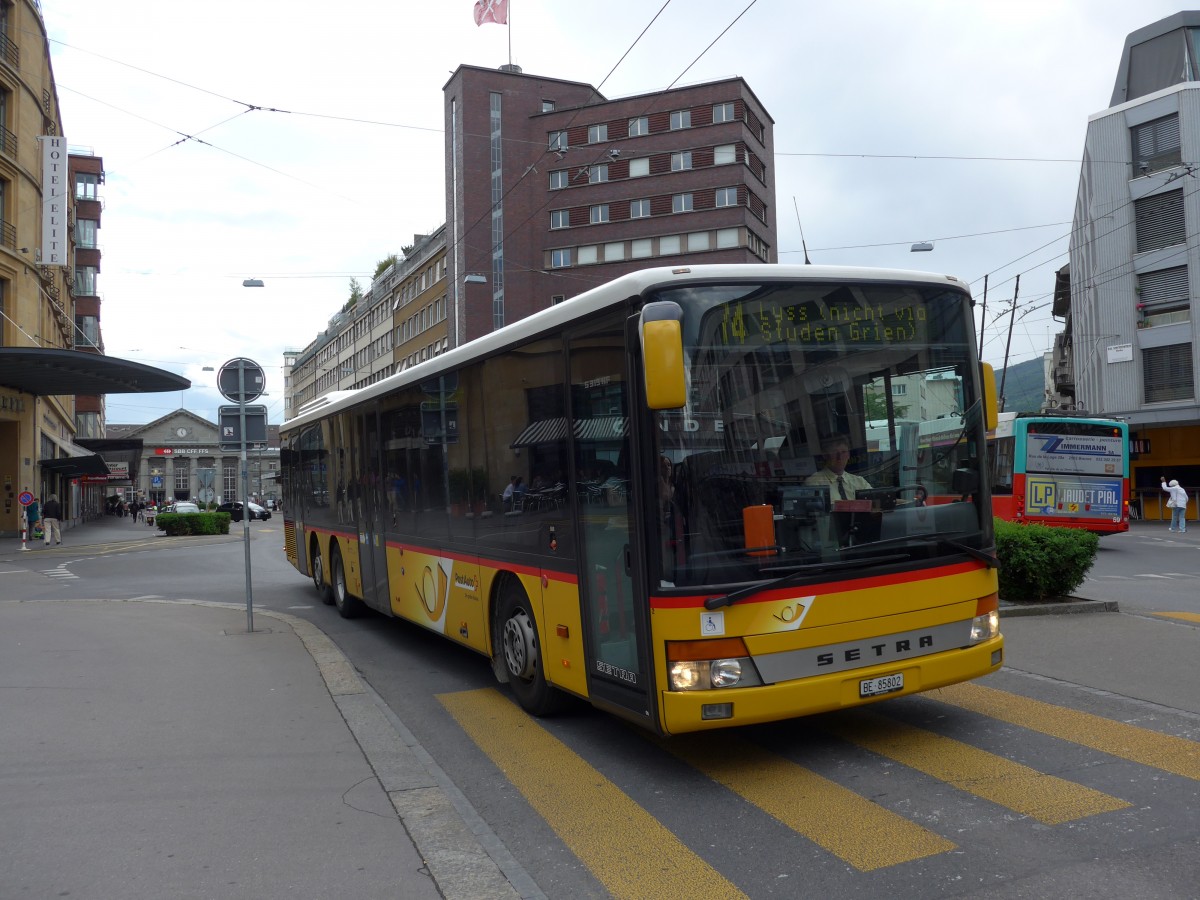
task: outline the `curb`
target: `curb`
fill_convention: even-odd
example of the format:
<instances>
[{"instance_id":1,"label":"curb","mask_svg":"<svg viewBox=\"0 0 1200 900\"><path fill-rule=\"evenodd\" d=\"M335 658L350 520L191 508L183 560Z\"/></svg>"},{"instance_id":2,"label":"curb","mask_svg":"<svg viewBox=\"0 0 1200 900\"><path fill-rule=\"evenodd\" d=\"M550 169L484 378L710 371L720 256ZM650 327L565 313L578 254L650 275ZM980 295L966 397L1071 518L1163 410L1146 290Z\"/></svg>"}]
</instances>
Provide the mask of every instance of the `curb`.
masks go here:
<instances>
[{"instance_id":1,"label":"curb","mask_svg":"<svg viewBox=\"0 0 1200 900\"><path fill-rule=\"evenodd\" d=\"M1031 616L1080 614L1110 612L1120 612L1118 601L1095 601L1085 598L1071 597L1062 602L1033 604L1013 604L1002 601L999 610L1000 617L1022 617Z\"/></svg>"}]
</instances>

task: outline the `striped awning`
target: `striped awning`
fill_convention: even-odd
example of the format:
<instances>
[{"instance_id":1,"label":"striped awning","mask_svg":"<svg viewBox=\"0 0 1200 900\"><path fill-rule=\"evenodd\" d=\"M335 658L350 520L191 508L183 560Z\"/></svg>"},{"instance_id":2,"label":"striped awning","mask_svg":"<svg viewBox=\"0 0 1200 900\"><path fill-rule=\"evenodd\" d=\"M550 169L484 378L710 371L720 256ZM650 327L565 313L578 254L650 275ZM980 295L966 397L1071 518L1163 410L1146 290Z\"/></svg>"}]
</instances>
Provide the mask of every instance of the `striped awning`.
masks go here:
<instances>
[{"instance_id":1,"label":"striped awning","mask_svg":"<svg viewBox=\"0 0 1200 900\"><path fill-rule=\"evenodd\" d=\"M575 422L574 429L575 437L579 440L588 441L622 440L628 432L628 418L624 416L604 416L591 419L582 419Z\"/></svg>"},{"instance_id":2,"label":"striped awning","mask_svg":"<svg viewBox=\"0 0 1200 900\"><path fill-rule=\"evenodd\" d=\"M516 448L564 440L567 435L567 421L565 417L551 418L530 423L510 445L511 448Z\"/></svg>"}]
</instances>

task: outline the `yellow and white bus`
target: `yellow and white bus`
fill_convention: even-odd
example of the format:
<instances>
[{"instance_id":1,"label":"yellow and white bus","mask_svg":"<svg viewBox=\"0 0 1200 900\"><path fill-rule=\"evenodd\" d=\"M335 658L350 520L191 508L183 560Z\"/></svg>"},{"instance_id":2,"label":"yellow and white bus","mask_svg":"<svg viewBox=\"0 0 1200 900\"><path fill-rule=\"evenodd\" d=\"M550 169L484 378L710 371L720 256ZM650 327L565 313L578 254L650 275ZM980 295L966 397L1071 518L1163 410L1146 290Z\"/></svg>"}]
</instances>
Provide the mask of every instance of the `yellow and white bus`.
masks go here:
<instances>
[{"instance_id":1,"label":"yellow and white bus","mask_svg":"<svg viewBox=\"0 0 1200 900\"><path fill-rule=\"evenodd\" d=\"M805 266L741 265L650 269L620 278L360 390L317 400L282 427L282 484L287 557L347 617L367 607L408 620L485 655L521 705L536 716L554 712L572 694L663 735L778 720L936 688L993 672L1002 664L992 523L985 467L985 434L996 418L992 372L977 361L970 293L953 277L898 271ZM868 428L919 418L919 403L896 415L887 389L894 381L926 373L953 393L962 424L937 454L919 452L918 428L892 426L886 449L868 449ZM826 453L848 462L849 497L826 465ZM940 503L922 502L926 484L939 484Z\"/></svg>"}]
</instances>

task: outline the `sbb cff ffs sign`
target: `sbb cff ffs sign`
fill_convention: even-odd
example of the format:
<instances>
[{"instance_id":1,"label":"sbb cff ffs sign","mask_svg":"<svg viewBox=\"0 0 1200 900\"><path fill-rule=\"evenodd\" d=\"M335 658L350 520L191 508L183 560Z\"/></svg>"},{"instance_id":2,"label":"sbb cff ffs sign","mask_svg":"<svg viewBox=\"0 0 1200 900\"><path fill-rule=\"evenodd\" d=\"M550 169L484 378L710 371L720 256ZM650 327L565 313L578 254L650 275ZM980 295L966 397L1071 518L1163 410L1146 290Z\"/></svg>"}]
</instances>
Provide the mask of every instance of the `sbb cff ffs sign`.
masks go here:
<instances>
[{"instance_id":1,"label":"sbb cff ffs sign","mask_svg":"<svg viewBox=\"0 0 1200 900\"><path fill-rule=\"evenodd\" d=\"M243 445L240 425L241 413L241 406L220 406L219 410L220 448L223 452L239 451ZM245 445L247 450L259 450L267 448L267 407L261 405L245 406L246 436Z\"/></svg>"}]
</instances>

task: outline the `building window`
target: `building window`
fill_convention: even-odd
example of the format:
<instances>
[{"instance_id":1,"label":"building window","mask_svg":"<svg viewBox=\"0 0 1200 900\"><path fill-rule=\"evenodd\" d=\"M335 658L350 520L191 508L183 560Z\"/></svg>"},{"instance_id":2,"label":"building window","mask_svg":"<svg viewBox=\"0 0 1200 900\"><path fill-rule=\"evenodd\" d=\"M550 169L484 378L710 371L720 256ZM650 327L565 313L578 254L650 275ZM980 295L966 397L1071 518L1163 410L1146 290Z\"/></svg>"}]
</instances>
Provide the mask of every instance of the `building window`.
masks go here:
<instances>
[{"instance_id":1,"label":"building window","mask_svg":"<svg viewBox=\"0 0 1200 900\"><path fill-rule=\"evenodd\" d=\"M696 232L687 234L687 248L688 252L700 252L710 249L711 243L711 237L709 232Z\"/></svg>"},{"instance_id":2,"label":"building window","mask_svg":"<svg viewBox=\"0 0 1200 900\"><path fill-rule=\"evenodd\" d=\"M1137 307L1142 317L1138 327L1150 327L1190 321L1190 296L1188 270L1186 265L1163 270L1138 274L1138 286Z\"/></svg>"},{"instance_id":3,"label":"building window","mask_svg":"<svg viewBox=\"0 0 1200 900\"><path fill-rule=\"evenodd\" d=\"M565 295L559 294L557 295L552 295L551 300L551 305L557 305L565 301Z\"/></svg>"},{"instance_id":4,"label":"building window","mask_svg":"<svg viewBox=\"0 0 1200 900\"><path fill-rule=\"evenodd\" d=\"M88 219L80 218L76 220L75 235L76 246L81 249L95 249L97 245L97 221Z\"/></svg>"},{"instance_id":5,"label":"building window","mask_svg":"<svg viewBox=\"0 0 1200 900\"><path fill-rule=\"evenodd\" d=\"M548 149L552 151L566 151L568 148L568 133L565 131L553 131L549 133L548 145Z\"/></svg>"},{"instance_id":6,"label":"building window","mask_svg":"<svg viewBox=\"0 0 1200 900\"><path fill-rule=\"evenodd\" d=\"M237 464L225 463L222 470L223 495L225 501L231 501L237 497Z\"/></svg>"},{"instance_id":7,"label":"building window","mask_svg":"<svg viewBox=\"0 0 1200 900\"><path fill-rule=\"evenodd\" d=\"M174 458L174 482L175 490L178 494L182 492L181 500L190 496L190 477L189 460Z\"/></svg>"},{"instance_id":8,"label":"building window","mask_svg":"<svg viewBox=\"0 0 1200 900\"><path fill-rule=\"evenodd\" d=\"M671 171L682 171L692 169L692 153L688 151L676 152L671 154Z\"/></svg>"},{"instance_id":9,"label":"building window","mask_svg":"<svg viewBox=\"0 0 1200 900\"><path fill-rule=\"evenodd\" d=\"M569 249L557 249L551 251L551 268L561 268L571 266L571 250Z\"/></svg>"},{"instance_id":10,"label":"building window","mask_svg":"<svg viewBox=\"0 0 1200 900\"><path fill-rule=\"evenodd\" d=\"M98 195L99 175L91 173L77 173L75 180L75 198L78 200L98 200Z\"/></svg>"},{"instance_id":11,"label":"building window","mask_svg":"<svg viewBox=\"0 0 1200 900\"><path fill-rule=\"evenodd\" d=\"M555 110L556 106L554 100L547 99L543 99L541 103L541 108L542 112L549 112Z\"/></svg>"},{"instance_id":12,"label":"building window","mask_svg":"<svg viewBox=\"0 0 1200 900\"><path fill-rule=\"evenodd\" d=\"M726 103L714 104L713 109L713 123L719 123L732 122L736 120L735 105L732 101Z\"/></svg>"},{"instance_id":13,"label":"building window","mask_svg":"<svg viewBox=\"0 0 1200 900\"><path fill-rule=\"evenodd\" d=\"M716 235L716 245L718 249L735 248L739 246L739 229L735 228L727 228L717 230Z\"/></svg>"},{"instance_id":14,"label":"building window","mask_svg":"<svg viewBox=\"0 0 1200 900\"><path fill-rule=\"evenodd\" d=\"M1181 189L1138 199L1134 204L1136 231L1136 252L1143 252L1183 243L1186 239L1183 193Z\"/></svg>"},{"instance_id":15,"label":"building window","mask_svg":"<svg viewBox=\"0 0 1200 900\"><path fill-rule=\"evenodd\" d=\"M588 142L593 144L606 142L608 139L608 128L607 124L593 125L588 127Z\"/></svg>"},{"instance_id":16,"label":"building window","mask_svg":"<svg viewBox=\"0 0 1200 900\"><path fill-rule=\"evenodd\" d=\"M638 199L630 202L630 218L644 218L651 216L651 205L649 199Z\"/></svg>"},{"instance_id":17,"label":"building window","mask_svg":"<svg viewBox=\"0 0 1200 900\"><path fill-rule=\"evenodd\" d=\"M648 238L634 239L631 243L631 258L645 258L653 256L652 239Z\"/></svg>"},{"instance_id":18,"label":"building window","mask_svg":"<svg viewBox=\"0 0 1200 900\"><path fill-rule=\"evenodd\" d=\"M678 110L670 112L670 130L676 130L691 128L691 115L690 110Z\"/></svg>"},{"instance_id":19,"label":"building window","mask_svg":"<svg viewBox=\"0 0 1200 900\"><path fill-rule=\"evenodd\" d=\"M624 260L625 255L625 247L624 242L612 242L604 245L604 260L607 262Z\"/></svg>"},{"instance_id":20,"label":"building window","mask_svg":"<svg viewBox=\"0 0 1200 900\"><path fill-rule=\"evenodd\" d=\"M590 207L589 216L590 224L603 224L610 222L609 206L607 203Z\"/></svg>"},{"instance_id":21,"label":"building window","mask_svg":"<svg viewBox=\"0 0 1200 900\"><path fill-rule=\"evenodd\" d=\"M724 165L735 164L737 160L737 147L733 143L726 145L717 145L714 149L714 165Z\"/></svg>"},{"instance_id":22,"label":"building window","mask_svg":"<svg viewBox=\"0 0 1200 900\"><path fill-rule=\"evenodd\" d=\"M1133 165L1133 177L1137 177L1168 168L1180 165L1182 161L1179 123L1178 114L1174 114L1130 128Z\"/></svg>"},{"instance_id":23,"label":"building window","mask_svg":"<svg viewBox=\"0 0 1200 900\"><path fill-rule=\"evenodd\" d=\"M660 256L671 255L678 255L681 251L681 243L679 234L659 237L659 246L658 251Z\"/></svg>"},{"instance_id":24,"label":"building window","mask_svg":"<svg viewBox=\"0 0 1200 900\"><path fill-rule=\"evenodd\" d=\"M589 183L593 184L607 182L609 179L608 168L608 164L597 164L589 167L588 176Z\"/></svg>"},{"instance_id":25,"label":"building window","mask_svg":"<svg viewBox=\"0 0 1200 900\"><path fill-rule=\"evenodd\" d=\"M718 188L715 193L715 207L730 207L738 205L737 187L727 187L725 188Z\"/></svg>"},{"instance_id":26,"label":"building window","mask_svg":"<svg viewBox=\"0 0 1200 900\"><path fill-rule=\"evenodd\" d=\"M549 172L550 190L556 190L566 188L569 182L568 172L565 170L559 170Z\"/></svg>"},{"instance_id":27,"label":"building window","mask_svg":"<svg viewBox=\"0 0 1200 900\"><path fill-rule=\"evenodd\" d=\"M1189 343L1153 348L1142 349L1144 395L1146 403L1194 399L1192 347Z\"/></svg>"},{"instance_id":28,"label":"building window","mask_svg":"<svg viewBox=\"0 0 1200 900\"><path fill-rule=\"evenodd\" d=\"M75 346L98 347L100 338L99 319L95 316L75 315L75 331L74 342Z\"/></svg>"},{"instance_id":29,"label":"building window","mask_svg":"<svg viewBox=\"0 0 1200 900\"><path fill-rule=\"evenodd\" d=\"M97 267L93 266L76 266L74 273L74 281L73 290L76 295L85 296L92 296L97 294L96 285Z\"/></svg>"},{"instance_id":30,"label":"building window","mask_svg":"<svg viewBox=\"0 0 1200 900\"><path fill-rule=\"evenodd\" d=\"M628 124L628 134L630 137L637 136L643 136L649 134L648 117L643 116L629 119Z\"/></svg>"},{"instance_id":31,"label":"building window","mask_svg":"<svg viewBox=\"0 0 1200 900\"><path fill-rule=\"evenodd\" d=\"M551 229L564 229L570 227L569 210L553 210L550 214L550 225Z\"/></svg>"},{"instance_id":32,"label":"building window","mask_svg":"<svg viewBox=\"0 0 1200 900\"><path fill-rule=\"evenodd\" d=\"M578 248L576 261L578 265L584 265L595 264L598 260L598 249L596 245L586 245Z\"/></svg>"},{"instance_id":33,"label":"building window","mask_svg":"<svg viewBox=\"0 0 1200 900\"><path fill-rule=\"evenodd\" d=\"M650 172L649 157L644 157L629 160L629 177L631 178L648 176Z\"/></svg>"},{"instance_id":34,"label":"building window","mask_svg":"<svg viewBox=\"0 0 1200 900\"><path fill-rule=\"evenodd\" d=\"M693 196L690 192L683 194L677 194L672 197L672 211L675 213L689 212L693 210Z\"/></svg>"},{"instance_id":35,"label":"building window","mask_svg":"<svg viewBox=\"0 0 1200 900\"><path fill-rule=\"evenodd\" d=\"M891 392L893 396L905 396L907 392L907 384L894 383L892 386Z\"/></svg>"}]
</instances>

